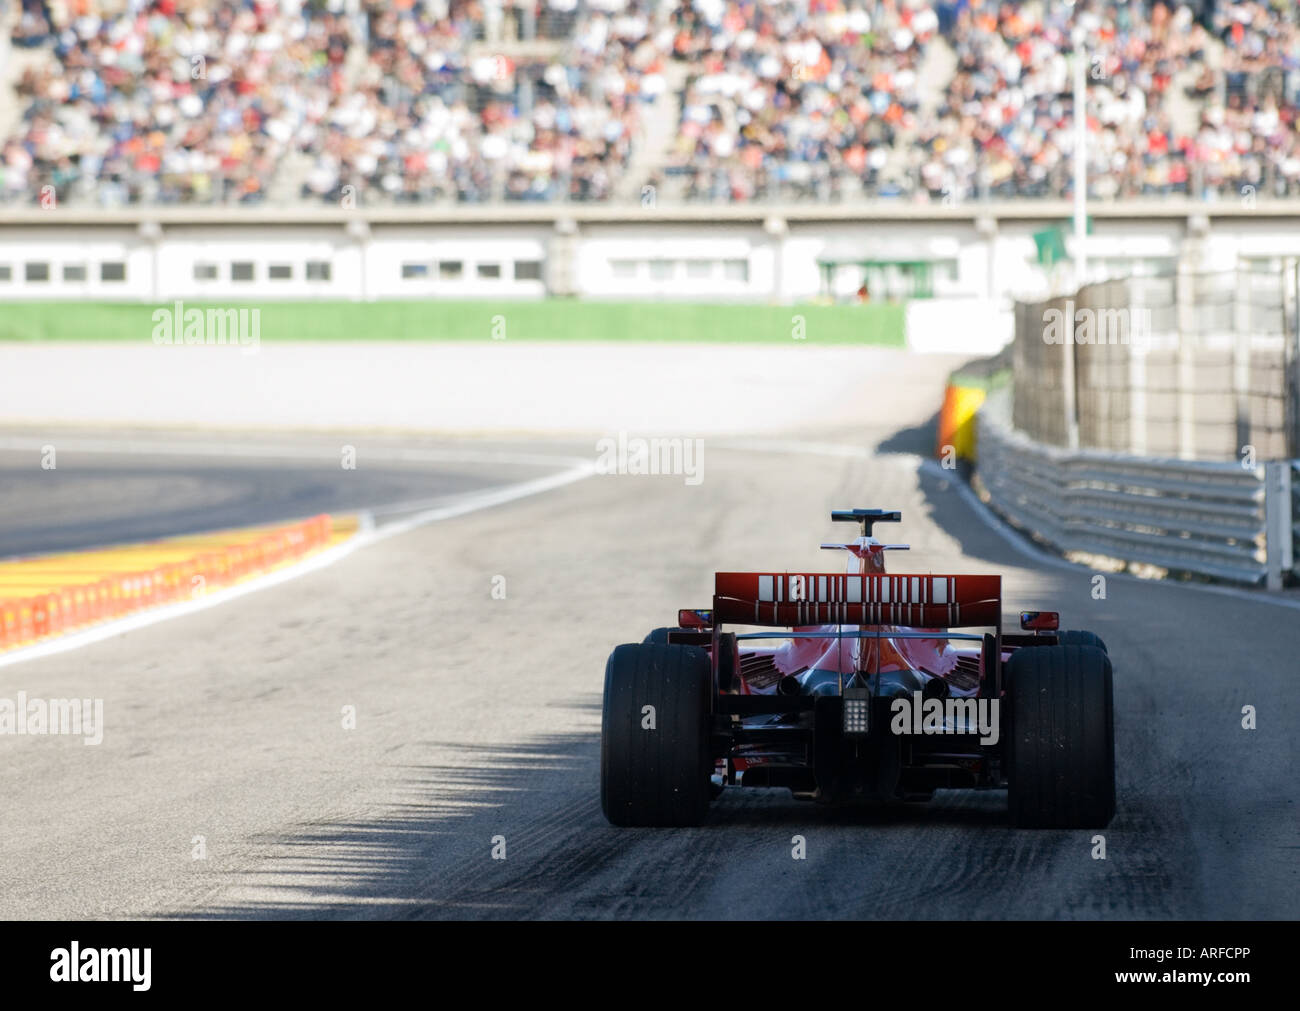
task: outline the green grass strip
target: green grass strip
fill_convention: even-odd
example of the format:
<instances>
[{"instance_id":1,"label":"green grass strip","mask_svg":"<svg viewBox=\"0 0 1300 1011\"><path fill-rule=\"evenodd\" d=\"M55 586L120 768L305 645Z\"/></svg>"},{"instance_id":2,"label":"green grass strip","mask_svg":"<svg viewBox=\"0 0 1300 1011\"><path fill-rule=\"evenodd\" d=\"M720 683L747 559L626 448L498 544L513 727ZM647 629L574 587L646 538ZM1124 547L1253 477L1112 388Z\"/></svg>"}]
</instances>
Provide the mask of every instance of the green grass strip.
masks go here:
<instances>
[{"instance_id":1,"label":"green grass strip","mask_svg":"<svg viewBox=\"0 0 1300 1011\"><path fill-rule=\"evenodd\" d=\"M260 341L479 341L502 338L513 341L580 341L746 343L791 343L902 346L904 342L904 310L901 304L836 305L803 304L791 305L576 301L555 299L539 301L472 300L282 301L231 303L183 302L183 310L259 308ZM0 302L0 341L43 342L77 341L151 342L156 328L155 310L175 310L175 303L45 302Z\"/></svg>"}]
</instances>

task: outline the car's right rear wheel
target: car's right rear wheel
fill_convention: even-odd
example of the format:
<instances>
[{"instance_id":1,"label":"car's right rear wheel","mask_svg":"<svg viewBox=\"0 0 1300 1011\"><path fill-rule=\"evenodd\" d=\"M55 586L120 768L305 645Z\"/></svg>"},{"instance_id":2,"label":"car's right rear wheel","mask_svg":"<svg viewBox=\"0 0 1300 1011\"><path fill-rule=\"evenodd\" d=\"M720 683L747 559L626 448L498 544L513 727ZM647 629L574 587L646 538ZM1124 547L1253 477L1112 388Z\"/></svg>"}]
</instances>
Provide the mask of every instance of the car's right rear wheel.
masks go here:
<instances>
[{"instance_id":1,"label":"car's right rear wheel","mask_svg":"<svg viewBox=\"0 0 1300 1011\"><path fill-rule=\"evenodd\" d=\"M715 768L709 740L711 668L708 652L700 648L686 645L629 644L616 647L607 662L602 723L601 772L601 804L608 821L617 826L694 826L702 823L712 796L711 776Z\"/></svg>"},{"instance_id":2,"label":"car's right rear wheel","mask_svg":"<svg viewBox=\"0 0 1300 1011\"><path fill-rule=\"evenodd\" d=\"M1062 646L1072 645L1095 646L1104 652L1108 652L1106 645L1102 639L1093 632L1086 630L1066 630L1058 633L1058 644Z\"/></svg>"},{"instance_id":3,"label":"car's right rear wheel","mask_svg":"<svg viewBox=\"0 0 1300 1011\"><path fill-rule=\"evenodd\" d=\"M1108 654L1094 645L1064 645L1016 650L1006 666L1006 700L1009 705L1008 750L1009 811L1014 825L1027 828L1101 828L1109 823L1115 811L1115 793L1112 666Z\"/></svg>"}]
</instances>

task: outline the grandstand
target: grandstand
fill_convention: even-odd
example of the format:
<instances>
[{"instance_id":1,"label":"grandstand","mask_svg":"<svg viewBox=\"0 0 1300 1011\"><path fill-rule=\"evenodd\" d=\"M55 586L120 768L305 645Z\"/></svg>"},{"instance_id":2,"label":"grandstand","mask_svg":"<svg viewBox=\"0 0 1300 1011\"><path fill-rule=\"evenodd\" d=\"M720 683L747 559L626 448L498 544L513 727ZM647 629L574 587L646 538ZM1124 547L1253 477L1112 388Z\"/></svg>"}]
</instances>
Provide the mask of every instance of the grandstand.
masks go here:
<instances>
[{"instance_id":1,"label":"grandstand","mask_svg":"<svg viewBox=\"0 0 1300 1011\"><path fill-rule=\"evenodd\" d=\"M1196 199L1300 197L1300 15L1294 2L982 2L978 0L314 0L7 0L0 8L0 200L7 204L128 205L344 203L364 205L542 202L960 201L1068 196L1071 190L1070 28L1084 28L1089 70L1089 196L1102 201L1174 195Z\"/></svg>"}]
</instances>

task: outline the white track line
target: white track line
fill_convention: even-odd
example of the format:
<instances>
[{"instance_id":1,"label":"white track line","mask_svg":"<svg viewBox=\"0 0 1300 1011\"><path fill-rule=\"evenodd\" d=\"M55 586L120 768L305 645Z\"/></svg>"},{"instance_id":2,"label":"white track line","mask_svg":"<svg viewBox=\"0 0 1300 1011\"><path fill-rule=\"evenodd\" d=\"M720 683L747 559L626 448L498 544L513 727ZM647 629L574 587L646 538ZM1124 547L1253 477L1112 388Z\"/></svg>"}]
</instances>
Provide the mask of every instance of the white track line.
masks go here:
<instances>
[{"instance_id":1,"label":"white track line","mask_svg":"<svg viewBox=\"0 0 1300 1011\"><path fill-rule=\"evenodd\" d=\"M378 541L402 534L427 524L455 517L551 490L593 476L598 472L595 460L581 460L562 471L529 481L469 494L453 502L432 508L401 520L378 527L370 534L367 543Z\"/></svg>"},{"instance_id":2,"label":"white track line","mask_svg":"<svg viewBox=\"0 0 1300 1011\"><path fill-rule=\"evenodd\" d=\"M946 471L935 461L912 453L878 454L866 448L847 444L791 440L751 441L729 441L717 448L753 452L768 452L875 460L879 462L894 459L904 462L931 476L948 481L979 518L1020 554L1040 564L1078 573L1088 573L1101 571L1070 561L1037 546L1008 524L983 502L967 484L951 471ZM1127 573L1104 572L1107 579L1119 579L1148 586L1167 587L1231 597L1250 602L1300 610L1300 600L1236 587L1158 579L1142 579Z\"/></svg>"},{"instance_id":3,"label":"white track line","mask_svg":"<svg viewBox=\"0 0 1300 1011\"><path fill-rule=\"evenodd\" d=\"M0 654L0 668L81 648L134 630L202 611L325 568L364 547L428 524L514 501L560 487L592 476L598 470L594 461L578 459L563 470L537 479L467 494L450 503L435 507L382 527L375 527L373 514L366 511L359 512L360 525L356 535L301 562L188 601L166 605L113 620L76 632ZM552 457L550 463L574 461L572 457Z\"/></svg>"},{"instance_id":4,"label":"white track line","mask_svg":"<svg viewBox=\"0 0 1300 1011\"><path fill-rule=\"evenodd\" d=\"M297 459L307 461L330 461L337 464L341 445L355 445L359 464L370 458L386 462L511 464L525 466L581 465L586 458L542 453L520 453L507 450L404 447L383 446L366 448L362 437L335 445L313 435L312 442L299 444L226 441L150 441L146 439L111 440L10 437L0 437L0 452L41 452L49 444L61 451L124 455L175 456L207 456L225 458Z\"/></svg>"}]
</instances>

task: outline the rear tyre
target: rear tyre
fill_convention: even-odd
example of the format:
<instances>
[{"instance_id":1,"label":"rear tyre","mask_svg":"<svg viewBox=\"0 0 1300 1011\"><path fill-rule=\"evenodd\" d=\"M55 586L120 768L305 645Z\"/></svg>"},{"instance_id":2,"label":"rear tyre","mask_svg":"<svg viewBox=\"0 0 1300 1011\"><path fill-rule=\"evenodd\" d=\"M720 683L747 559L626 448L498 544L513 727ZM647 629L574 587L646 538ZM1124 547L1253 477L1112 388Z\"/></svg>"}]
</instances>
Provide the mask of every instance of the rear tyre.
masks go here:
<instances>
[{"instance_id":1,"label":"rear tyre","mask_svg":"<svg viewBox=\"0 0 1300 1011\"><path fill-rule=\"evenodd\" d=\"M1010 711L1008 749L1009 811L1013 825L1024 828L1101 828L1108 824L1114 815L1115 799L1112 665L1107 653L1093 645L1066 645L1017 650L1007 663L1007 701Z\"/></svg>"},{"instance_id":2,"label":"rear tyre","mask_svg":"<svg viewBox=\"0 0 1300 1011\"><path fill-rule=\"evenodd\" d=\"M1100 637L1091 631L1083 630L1065 630L1055 633L1057 645L1064 646L1070 645L1087 646L1093 646L1100 649L1104 652L1108 652L1106 645ZM1040 648L1032 643L1030 645L1034 648Z\"/></svg>"},{"instance_id":3,"label":"rear tyre","mask_svg":"<svg viewBox=\"0 0 1300 1011\"><path fill-rule=\"evenodd\" d=\"M607 662L602 723L601 772L601 807L607 819L616 826L696 826L704 820L712 794L711 776L715 768L709 743L711 667L707 651L694 646L646 644L618 645Z\"/></svg>"},{"instance_id":4,"label":"rear tyre","mask_svg":"<svg viewBox=\"0 0 1300 1011\"><path fill-rule=\"evenodd\" d=\"M667 637L669 632L678 631L682 631L682 629L674 627L662 627L652 630L643 640L643 644L648 645L654 644L659 645L667 645L668 641Z\"/></svg>"},{"instance_id":5,"label":"rear tyre","mask_svg":"<svg viewBox=\"0 0 1300 1011\"><path fill-rule=\"evenodd\" d=\"M720 692L727 692L731 690L737 681L740 662L736 633L721 633L719 637L719 645L717 663L717 687Z\"/></svg>"},{"instance_id":6,"label":"rear tyre","mask_svg":"<svg viewBox=\"0 0 1300 1011\"><path fill-rule=\"evenodd\" d=\"M1106 645L1100 637L1091 631L1083 630L1069 630L1058 633L1058 643L1062 646L1072 645L1087 646L1095 646L1104 652L1108 652Z\"/></svg>"}]
</instances>

